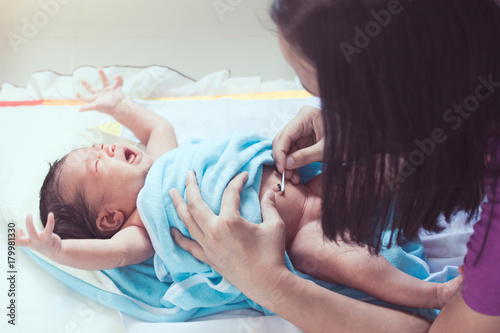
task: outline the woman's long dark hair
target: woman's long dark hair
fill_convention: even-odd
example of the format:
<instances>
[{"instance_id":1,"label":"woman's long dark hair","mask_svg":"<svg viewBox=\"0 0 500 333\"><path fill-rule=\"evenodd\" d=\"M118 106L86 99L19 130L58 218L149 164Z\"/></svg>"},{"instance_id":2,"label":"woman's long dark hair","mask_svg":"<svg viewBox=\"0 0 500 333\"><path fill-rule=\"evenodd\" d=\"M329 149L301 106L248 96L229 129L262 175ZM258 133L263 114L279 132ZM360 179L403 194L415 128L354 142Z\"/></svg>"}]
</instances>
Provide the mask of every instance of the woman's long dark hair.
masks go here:
<instances>
[{"instance_id":1,"label":"woman's long dark hair","mask_svg":"<svg viewBox=\"0 0 500 333\"><path fill-rule=\"evenodd\" d=\"M483 184L486 171L484 158L487 140L496 140L500 118L500 10L494 0L275 0L270 12L282 34L298 53L316 68L326 136L323 184L323 231L328 238L345 237L348 230L349 239L359 244L368 244L376 254L380 249L380 230L388 228L397 233L397 240L416 236L419 228L438 232L437 218L443 213L447 220L458 210L464 210L472 216L476 214L485 194Z\"/></svg>"}]
</instances>

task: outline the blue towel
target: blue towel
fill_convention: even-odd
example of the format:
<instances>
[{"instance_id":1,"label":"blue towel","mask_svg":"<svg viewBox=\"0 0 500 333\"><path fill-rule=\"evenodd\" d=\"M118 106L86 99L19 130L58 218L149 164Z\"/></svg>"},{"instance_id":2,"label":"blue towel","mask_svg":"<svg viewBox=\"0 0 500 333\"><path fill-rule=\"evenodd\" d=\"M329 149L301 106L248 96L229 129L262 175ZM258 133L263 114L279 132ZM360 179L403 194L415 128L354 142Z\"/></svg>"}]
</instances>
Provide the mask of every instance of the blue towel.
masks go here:
<instances>
[{"instance_id":1,"label":"blue towel","mask_svg":"<svg viewBox=\"0 0 500 333\"><path fill-rule=\"evenodd\" d=\"M145 185L138 196L137 205L139 213L150 237L156 253L153 260L156 276L163 284L164 288L154 288L159 300L151 300L152 295L142 295L142 291L129 282L131 276L136 278L135 284L142 279L151 280L151 275L138 274L132 266L113 270L106 272L125 294L129 294L146 303L169 309L169 321L180 321L206 314L237 308L253 308L268 314L272 313L249 299L206 264L197 260L187 252L177 246L170 234L170 228L177 227L184 235L191 237L178 215L168 193L171 188L176 188L185 199L185 189L186 175L189 170L195 170L202 198L215 213L219 213L223 191L234 176L244 171L250 174L242 190L240 210L242 217L254 223L261 223L260 203L258 198L263 165L273 165L271 141L254 135L233 133L224 139L192 140L160 157L153 165L148 174ZM414 254L424 256L414 249L422 248L420 243L408 242L408 247L416 253L409 253L397 246L382 249L382 254L397 267L403 267L407 273L423 279L429 275L425 262ZM377 304L388 305L356 290L324 282L295 270L285 253L285 261L289 269L296 274L313 281L329 289L357 299L362 299ZM321 172L321 164L315 164L300 170L304 182ZM433 319L437 313L432 310L420 310L403 308Z\"/></svg>"},{"instance_id":2,"label":"blue towel","mask_svg":"<svg viewBox=\"0 0 500 333\"><path fill-rule=\"evenodd\" d=\"M241 192L241 203L240 210L242 217L254 223L261 222L259 195L263 164L273 164L271 142L254 135L232 134L224 139L192 140L160 157L153 165L148 174L144 188L140 191L137 201L138 211L151 239L155 250L154 263L156 274L159 280L170 285L162 299L185 311L189 311L202 307L215 307L227 304L238 303L247 299L241 292L230 284L208 265L196 259L177 245L170 234L170 228L175 227L189 238L189 233L178 215L168 193L171 188L176 188L184 197L187 171L195 170L202 198L215 214L219 213L223 191L234 176L244 171L248 171L249 177Z\"/></svg>"}]
</instances>

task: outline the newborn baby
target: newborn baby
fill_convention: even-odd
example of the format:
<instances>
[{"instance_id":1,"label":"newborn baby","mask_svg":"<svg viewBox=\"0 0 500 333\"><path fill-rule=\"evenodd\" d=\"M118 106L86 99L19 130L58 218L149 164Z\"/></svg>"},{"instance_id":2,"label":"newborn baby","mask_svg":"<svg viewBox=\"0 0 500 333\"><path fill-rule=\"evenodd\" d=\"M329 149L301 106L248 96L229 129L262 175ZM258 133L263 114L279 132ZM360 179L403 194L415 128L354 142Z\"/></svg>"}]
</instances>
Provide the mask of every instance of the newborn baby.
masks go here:
<instances>
[{"instance_id":1,"label":"newborn baby","mask_svg":"<svg viewBox=\"0 0 500 333\"><path fill-rule=\"evenodd\" d=\"M34 228L31 216L26 217L28 235L19 229L17 241L18 245L29 247L60 263L87 270L101 270L140 263L155 255L155 269L160 280L174 280L184 273L192 274L197 272L171 272L165 262L169 256L161 244L161 237L148 220L147 205L155 199L142 194L153 171L162 163L181 163L190 158L195 162L202 152L214 163L222 164L224 153L232 144L239 149L239 154L249 154L242 168L236 166L234 174L215 174L211 181L216 182L225 177L229 180L253 163L254 167L248 169L247 189L242 191L240 211L247 202L259 203L265 192L271 189L276 192L276 207L286 226L286 250L294 266L303 272L328 282L345 285L365 292L377 298L398 305L420 308L440 308L452 294L461 281L456 279L443 284L426 282L404 273L393 266L382 256L372 256L365 247L325 240L321 228L321 173L303 184L295 185L287 181L285 192L279 187L282 177L273 166L270 141L239 135L220 140L190 143L177 148L177 139L170 123L153 112L125 98L122 89L122 79L118 76L115 84L111 86L105 74L99 70L105 88L99 91L84 83L92 95L80 110L95 110L107 113L132 131L147 148L145 153L135 146L119 144L106 145L100 144L73 151L52 165L40 192L40 213L45 230L39 234ZM181 169L162 167L165 179L171 173L175 188L183 193L185 189L186 173L179 177L175 175ZM169 197L163 193L158 199L165 205L167 228L173 226L173 220L179 216L169 216L168 207L173 207ZM204 199L215 202L213 210L219 209L221 193L205 193ZM248 213L254 215L261 218L258 207ZM207 180L206 175L197 174L199 180ZM197 170L206 170L207 166L199 164ZM189 149L199 149L199 153L189 153ZM137 202L142 203L138 214ZM153 179L149 181L154 186L157 182Z\"/></svg>"}]
</instances>

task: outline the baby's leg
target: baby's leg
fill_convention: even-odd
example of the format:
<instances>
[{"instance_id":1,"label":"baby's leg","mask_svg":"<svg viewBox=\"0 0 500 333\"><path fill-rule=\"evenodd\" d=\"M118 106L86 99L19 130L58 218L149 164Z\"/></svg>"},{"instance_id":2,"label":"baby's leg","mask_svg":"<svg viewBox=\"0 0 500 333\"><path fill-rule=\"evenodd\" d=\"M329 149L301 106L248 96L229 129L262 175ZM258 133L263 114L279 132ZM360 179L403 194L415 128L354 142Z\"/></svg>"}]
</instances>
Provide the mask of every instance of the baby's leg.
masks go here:
<instances>
[{"instance_id":1,"label":"baby's leg","mask_svg":"<svg viewBox=\"0 0 500 333\"><path fill-rule=\"evenodd\" d=\"M340 240L336 243L324 238L320 222L310 222L301 228L287 247L288 252L294 266L305 273L326 281L347 286L364 292L380 300L399 305L420 308L441 308L461 283L462 279L458 278L446 283L436 283L426 282L402 272L389 263L382 255L371 255L365 247L346 243Z\"/></svg>"}]
</instances>

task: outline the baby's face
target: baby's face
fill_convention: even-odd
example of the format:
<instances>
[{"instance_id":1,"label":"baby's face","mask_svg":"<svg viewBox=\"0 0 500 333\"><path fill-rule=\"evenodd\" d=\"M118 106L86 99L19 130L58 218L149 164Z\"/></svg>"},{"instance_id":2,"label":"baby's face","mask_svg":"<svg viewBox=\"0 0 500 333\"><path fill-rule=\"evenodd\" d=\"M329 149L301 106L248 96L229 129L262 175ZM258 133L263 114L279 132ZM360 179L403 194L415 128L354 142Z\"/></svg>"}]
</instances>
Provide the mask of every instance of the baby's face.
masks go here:
<instances>
[{"instance_id":1,"label":"baby's face","mask_svg":"<svg viewBox=\"0 0 500 333\"><path fill-rule=\"evenodd\" d=\"M136 207L136 201L139 191L144 185L147 174L154 160L135 146L119 144L104 145L97 144L89 148L78 149L70 153L66 158L61 175L66 193L74 193L79 186L83 189L87 202L95 207L105 205L123 211L126 215L130 215Z\"/></svg>"}]
</instances>

